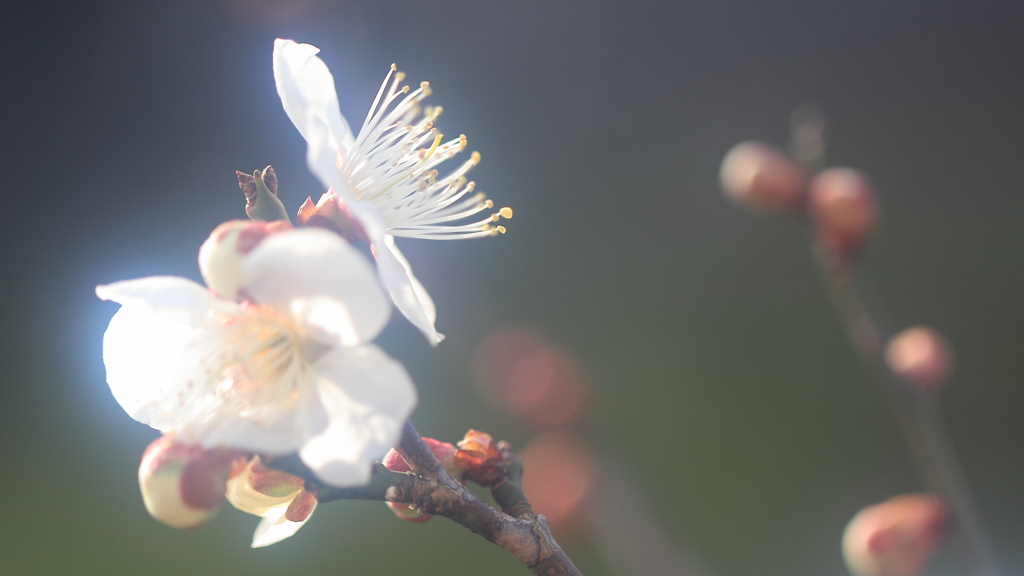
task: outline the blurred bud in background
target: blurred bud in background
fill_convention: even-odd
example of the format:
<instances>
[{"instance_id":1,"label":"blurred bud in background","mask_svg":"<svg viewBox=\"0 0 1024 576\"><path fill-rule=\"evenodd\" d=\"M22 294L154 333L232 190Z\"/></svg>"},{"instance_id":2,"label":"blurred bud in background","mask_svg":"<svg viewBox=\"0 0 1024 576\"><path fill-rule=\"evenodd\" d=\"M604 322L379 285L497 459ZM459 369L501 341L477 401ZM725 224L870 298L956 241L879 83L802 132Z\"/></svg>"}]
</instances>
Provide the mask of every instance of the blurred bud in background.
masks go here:
<instances>
[{"instance_id":1,"label":"blurred bud in background","mask_svg":"<svg viewBox=\"0 0 1024 576\"><path fill-rule=\"evenodd\" d=\"M947 514L947 506L941 498L931 495L902 495L876 505L864 508L848 523L843 536L843 554L848 568L854 576L913 576L919 573L938 547L944 537Z\"/></svg>"},{"instance_id":2,"label":"blurred bud in background","mask_svg":"<svg viewBox=\"0 0 1024 576\"><path fill-rule=\"evenodd\" d=\"M790 116L790 148L795 159L806 166L817 165L823 163L827 142L825 117L821 110L814 104L806 103L797 107Z\"/></svg>"},{"instance_id":3,"label":"blurred bud in background","mask_svg":"<svg viewBox=\"0 0 1024 576\"><path fill-rule=\"evenodd\" d=\"M477 348L473 363L474 380L486 400L537 427L547 427L563 425L578 419L584 412L587 396L587 389L582 371L574 356L568 351L552 344L539 331L524 327L502 329L491 334Z\"/></svg>"},{"instance_id":4,"label":"blurred bud in background","mask_svg":"<svg viewBox=\"0 0 1024 576\"><path fill-rule=\"evenodd\" d=\"M205 450L199 447L175 442L172 437L165 435L152 442L143 453L138 476L144 505L152 517L170 526L185 529L197 528L215 514L225 497L226 486L233 467L244 462L245 458L242 452L228 449Z\"/></svg>"},{"instance_id":5,"label":"blurred bud in background","mask_svg":"<svg viewBox=\"0 0 1024 576\"><path fill-rule=\"evenodd\" d=\"M921 393L932 394L936 393L947 378L952 368L952 349L940 333L930 327L916 326L905 330L896 335L888 344L885 355L888 366L894 373Z\"/></svg>"},{"instance_id":6,"label":"blurred bud in background","mask_svg":"<svg viewBox=\"0 0 1024 576\"><path fill-rule=\"evenodd\" d=\"M875 197L872 187L866 176L859 171L847 168L830 168L819 173L811 181L809 187L808 210L820 246L828 252L845 260L855 258L870 237L877 224L877 211Z\"/></svg>"},{"instance_id":7,"label":"blurred bud in background","mask_svg":"<svg viewBox=\"0 0 1024 576\"><path fill-rule=\"evenodd\" d=\"M422 437L424 441L441 464L453 477L457 478L461 477L461 469L455 463L456 449L454 445L427 437ZM387 502L387 504L399 519L415 523L420 523L428 521L433 516L421 512L416 508L407 504L394 502ZM411 470L408 464L400 454L392 448L385 456L382 462L387 469L398 472L406 472Z\"/></svg>"},{"instance_id":8,"label":"blurred bud in background","mask_svg":"<svg viewBox=\"0 0 1024 576\"><path fill-rule=\"evenodd\" d=\"M806 177L802 167L777 149L766 144L754 141L747 141L734 146L724 157L720 170L720 182L725 195L736 204L750 210L780 213L799 213L803 208Z\"/></svg>"},{"instance_id":9,"label":"blurred bud in background","mask_svg":"<svg viewBox=\"0 0 1024 576\"><path fill-rule=\"evenodd\" d=\"M522 487L535 512L545 515L553 531L562 532L572 528L586 507L594 504L590 500L598 483L598 466L593 447L579 435L568 431L556 431L542 434L517 453L523 465Z\"/></svg>"}]
</instances>

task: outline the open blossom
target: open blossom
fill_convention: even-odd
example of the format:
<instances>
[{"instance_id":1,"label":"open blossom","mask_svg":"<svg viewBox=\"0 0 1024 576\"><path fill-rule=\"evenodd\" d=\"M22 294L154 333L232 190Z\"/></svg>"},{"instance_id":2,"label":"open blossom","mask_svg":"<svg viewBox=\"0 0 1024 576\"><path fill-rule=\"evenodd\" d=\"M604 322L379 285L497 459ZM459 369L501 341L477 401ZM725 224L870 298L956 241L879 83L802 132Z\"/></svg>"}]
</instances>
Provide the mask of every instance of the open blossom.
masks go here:
<instances>
[{"instance_id":1,"label":"open blossom","mask_svg":"<svg viewBox=\"0 0 1024 576\"><path fill-rule=\"evenodd\" d=\"M416 391L404 368L371 343L389 318L390 306L366 258L337 235L321 229L263 230L256 234L231 234L232 229L264 223L238 223L219 228L208 242L243 254L238 258L207 257L204 274L222 284L216 292L182 277L149 277L96 287L98 297L121 303L104 336L103 351L108 383L116 400L132 418L174 436L177 441L207 448L228 447L256 453L275 454L294 452L325 482L337 486L359 485L369 481L371 465L397 441L402 425L416 403ZM211 265L231 267L209 275Z\"/></svg>"},{"instance_id":2,"label":"open blossom","mask_svg":"<svg viewBox=\"0 0 1024 576\"><path fill-rule=\"evenodd\" d=\"M278 38L275 42L273 61L276 86L286 112L308 144L307 159L310 169L329 190L317 207L327 202L340 202L360 226L374 253L382 280L399 310L436 345L444 338L435 329L436 310L431 299L396 246L394 238L459 239L487 236L506 232L497 220L513 217L511 208L503 208L481 219L462 224L457 223L494 207L492 202L474 191L475 185L464 176L479 160L479 153L473 152L468 160L443 177L434 167L466 148L465 135L446 141L433 125L442 108L433 106L420 116L420 101L431 93L427 82L412 90L400 84L405 76L392 65L357 135L353 133L340 111L333 77L325 64L317 57L318 47ZM311 200L302 210L312 210Z\"/></svg>"}]
</instances>

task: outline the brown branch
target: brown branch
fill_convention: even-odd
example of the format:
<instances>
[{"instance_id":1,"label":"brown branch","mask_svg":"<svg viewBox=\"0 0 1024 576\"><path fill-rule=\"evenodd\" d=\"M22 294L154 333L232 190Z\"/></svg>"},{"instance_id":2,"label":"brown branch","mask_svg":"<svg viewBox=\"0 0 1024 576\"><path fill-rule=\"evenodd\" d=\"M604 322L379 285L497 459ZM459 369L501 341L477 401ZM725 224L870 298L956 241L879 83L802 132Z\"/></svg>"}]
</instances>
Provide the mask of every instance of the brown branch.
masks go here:
<instances>
[{"instance_id":1,"label":"brown branch","mask_svg":"<svg viewBox=\"0 0 1024 576\"><path fill-rule=\"evenodd\" d=\"M406 422L397 450L413 470L437 484L427 491L414 495L409 503L426 513L444 516L464 526L507 551L536 574L546 576L583 576L552 537L545 518L541 515L534 515L518 484L523 466L505 444L502 449L503 457L507 452L513 460L505 463L517 471L508 474L492 491L503 510L514 512L516 516L497 510L478 498L459 482L450 476L423 441L411 422Z\"/></svg>"},{"instance_id":2,"label":"brown branch","mask_svg":"<svg viewBox=\"0 0 1024 576\"><path fill-rule=\"evenodd\" d=\"M408 504L427 514L446 517L476 533L510 553L538 576L583 576L551 535L546 519L534 513L521 487L522 463L506 443L499 443L505 473L490 486L493 497L502 510L497 510L476 496L446 471L424 442L411 423L406 422L397 450L410 466L411 472L390 471L378 462L373 465L369 483L360 487L340 488L323 485L296 454L265 459L265 465L304 478L307 491L315 493L319 502L349 499L387 501Z\"/></svg>"}]
</instances>

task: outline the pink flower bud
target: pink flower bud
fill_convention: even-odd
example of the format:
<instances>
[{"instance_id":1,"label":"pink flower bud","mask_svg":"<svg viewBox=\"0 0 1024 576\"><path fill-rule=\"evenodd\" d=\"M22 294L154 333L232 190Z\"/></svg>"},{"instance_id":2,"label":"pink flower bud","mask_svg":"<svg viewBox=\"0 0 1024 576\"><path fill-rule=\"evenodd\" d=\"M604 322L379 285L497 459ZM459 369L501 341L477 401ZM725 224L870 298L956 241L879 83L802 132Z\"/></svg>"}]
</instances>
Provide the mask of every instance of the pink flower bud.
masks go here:
<instances>
[{"instance_id":1,"label":"pink flower bud","mask_svg":"<svg viewBox=\"0 0 1024 576\"><path fill-rule=\"evenodd\" d=\"M877 212L874 194L871 184L863 173L849 168L832 168L823 171L814 177L809 186L809 214L815 228L819 242L823 248L845 259L856 256L869 238L877 223Z\"/></svg>"},{"instance_id":2,"label":"pink flower bud","mask_svg":"<svg viewBox=\"0 0 1024 576\"><path fill-rule=\"evenodd\" d=\"M168 525L184 529L197 528L216 512L224 498L228 479L233 468L243 460L244 456L240 451L227 449L205 450L199 447L177 443L169 436L162 436L149 445L143 455L139 470L139 482L144 504L151 516Z\"/></svg>"},{"instance_id":3,"label":"pink flower bud","mask_svg":"<svg viewBox=\"0 0 1024 576\"><path fill-rule=\"evenodd\" d=\"M459 449L456 453L454 459L455 464L461 471L461 479L475 482L486 487L493 487L503 480L507 473L504 463L504 459L500 447L489 434L471 428L465 435L463 440L458 442Z\"/></svg>"},{"instance_id":4,"label":"pink flower bud","mask_svg":"<svg viewBox=\"0 0 1024 576\"><path fill-rule=\"evenodd\" d=\"M300 207L297 216L297 222L299 226L313 226L325 228L336 232L351 243L369 241L367 234L359 222L341 201L333 190L329 188L314 205L311 198L307 198Z\"/></svg>"},{"instance_id":5,"label":"pink flower bud","mask_svg":"<svg viewBox=\"0 0 1024 576\"><path fill-rule=\"evenodd\" d=\"M843 554L848 568L854 576L914 576L919 573L940 543L944 535L948 507L940 497L929 495L902 495L880 504L864 508L848 523L843 536Z\"/></svg>"},{"instance_id":6,"label":"pink flower bud","mask_svg":"<svg viewBox=\"0 0 1024 576\"><path fill-rule=\"evenodd\" d=\"M255 248L257 244L269 235L292 228L290 222L278 220L273 222L234 220L219 225L202 245L199 252L199 267L207 286L220 296L229 299L243 299L240 293L243 284L242 271L242 263L245 256Z\"/></svg>"},{"instance_id":7,"label":"pink flower bud","mask_svg":"<svg viewBox=\"0 0 1024 576\"><path fill-rule=\"evenodd\" d=\"M456 448L452 444L436 440L432 438L423 437L424 441L441 464L448 472L457 478L461 475L461 469L457 468L455 461ZM428 521L432 516L421 512L416 508L405 503L387 502L388 507L393 511L398 518L409 522L420 523ZM399 472L404 472L412 470L408 464L396 450L391 449L385 456L382 462L387 469Z\"/></svg>"},{"instance_id":8,"label":"pink flower bud","mask_svg":"<svg viewBox=\"0 0 1024 576\"><path fill-rule=\"evenodd\" d=\"M318 504L315 494L306 490L305 481L299 477L264 465L258 456L254 456L236 467L227 483L226 497L230 503L238 509L263 518L254 534L252 547L256 548L270 545L293 535L308 520Z\"/></svg>"},{"instance_id":9,"label":"pink flower bud","mask_svg":"<svg viewBox=\"0 0 1024 576\"><path fill-rule=\"evenodd\" d=\"M734 146L724 157L720 170L720 181L724 192L735 204L754 210L776 212L797 212L801 209L804 198L805 174L800 165L773 147L756 141L747 141Z\"/></svg>"},{"instance_id":10,"label":"pink flower bud","mask_svg":"<svg viewBox=\"0 0 1024 576\"><path fill-rule=\"evenodd\" d=\"M891 370L897 375L923 393L935 393L948 376L952 365L952 352L948 342L935 330L921 325L902 331L891 340L886 349L886 361Z\"/></svg>"}]
</instances>

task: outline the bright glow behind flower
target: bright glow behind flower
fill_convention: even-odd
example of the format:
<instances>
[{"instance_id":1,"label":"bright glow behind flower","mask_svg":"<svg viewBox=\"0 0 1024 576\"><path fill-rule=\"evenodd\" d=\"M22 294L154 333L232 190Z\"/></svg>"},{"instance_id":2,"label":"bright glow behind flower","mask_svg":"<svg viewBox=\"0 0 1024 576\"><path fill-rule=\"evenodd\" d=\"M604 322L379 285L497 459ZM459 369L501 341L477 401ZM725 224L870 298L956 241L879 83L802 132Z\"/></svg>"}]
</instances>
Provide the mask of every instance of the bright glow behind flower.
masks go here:
<instances>
[{"instance_id":1,"label":"bright glow behind flower","mask_svg":"<svg viewBox=\"0 0 1024 576\"><path fill-rule=\"evenodd\" d=\"M416 401L415 389L403 367L369 342L385 325L390 309L365 258L335 234L316 228L277 233L261 241L241 262L242 289L253 301L240 303L215 296L201 286L184 278L152 277L97 287L98 296L122 304L104 336L104 357L109 385L116 399L133 418L187 442L208 448L227 446L262 453L283 453L298 450L304 462L326 482L339 486L362 484L369 479L370 466L392 446Z\"/></svg>"},{"instance_id":2,"label":"bright glow behind flower","mask_svg":"<svg viewBox=\"0 0 1024 576\"><path fill-rule=\"evenodd\" d=\"M514 214L510 208L503 208L481 219L459 224L495 207L465 176L481 159L475 151L466 162L444 177L434 168L466 148L465 135L446 141L433 125L442 108L426 108L421 116L420 102L431 93L426 81L414 90L402 85L404 74L391 67L359 131L354 137L338 106L333 77L317 55L319 48L278 38L274 51L274 74L283 107L308 144L307 161L314 174L339 197L364 228L377 256L379 273L399 309L436 345L443 337L433 329L436 315L433 303L392 240L396 236L430 239L463 239L494 235L506 232L497 222Z\"/></svg>"}]
</instances>

